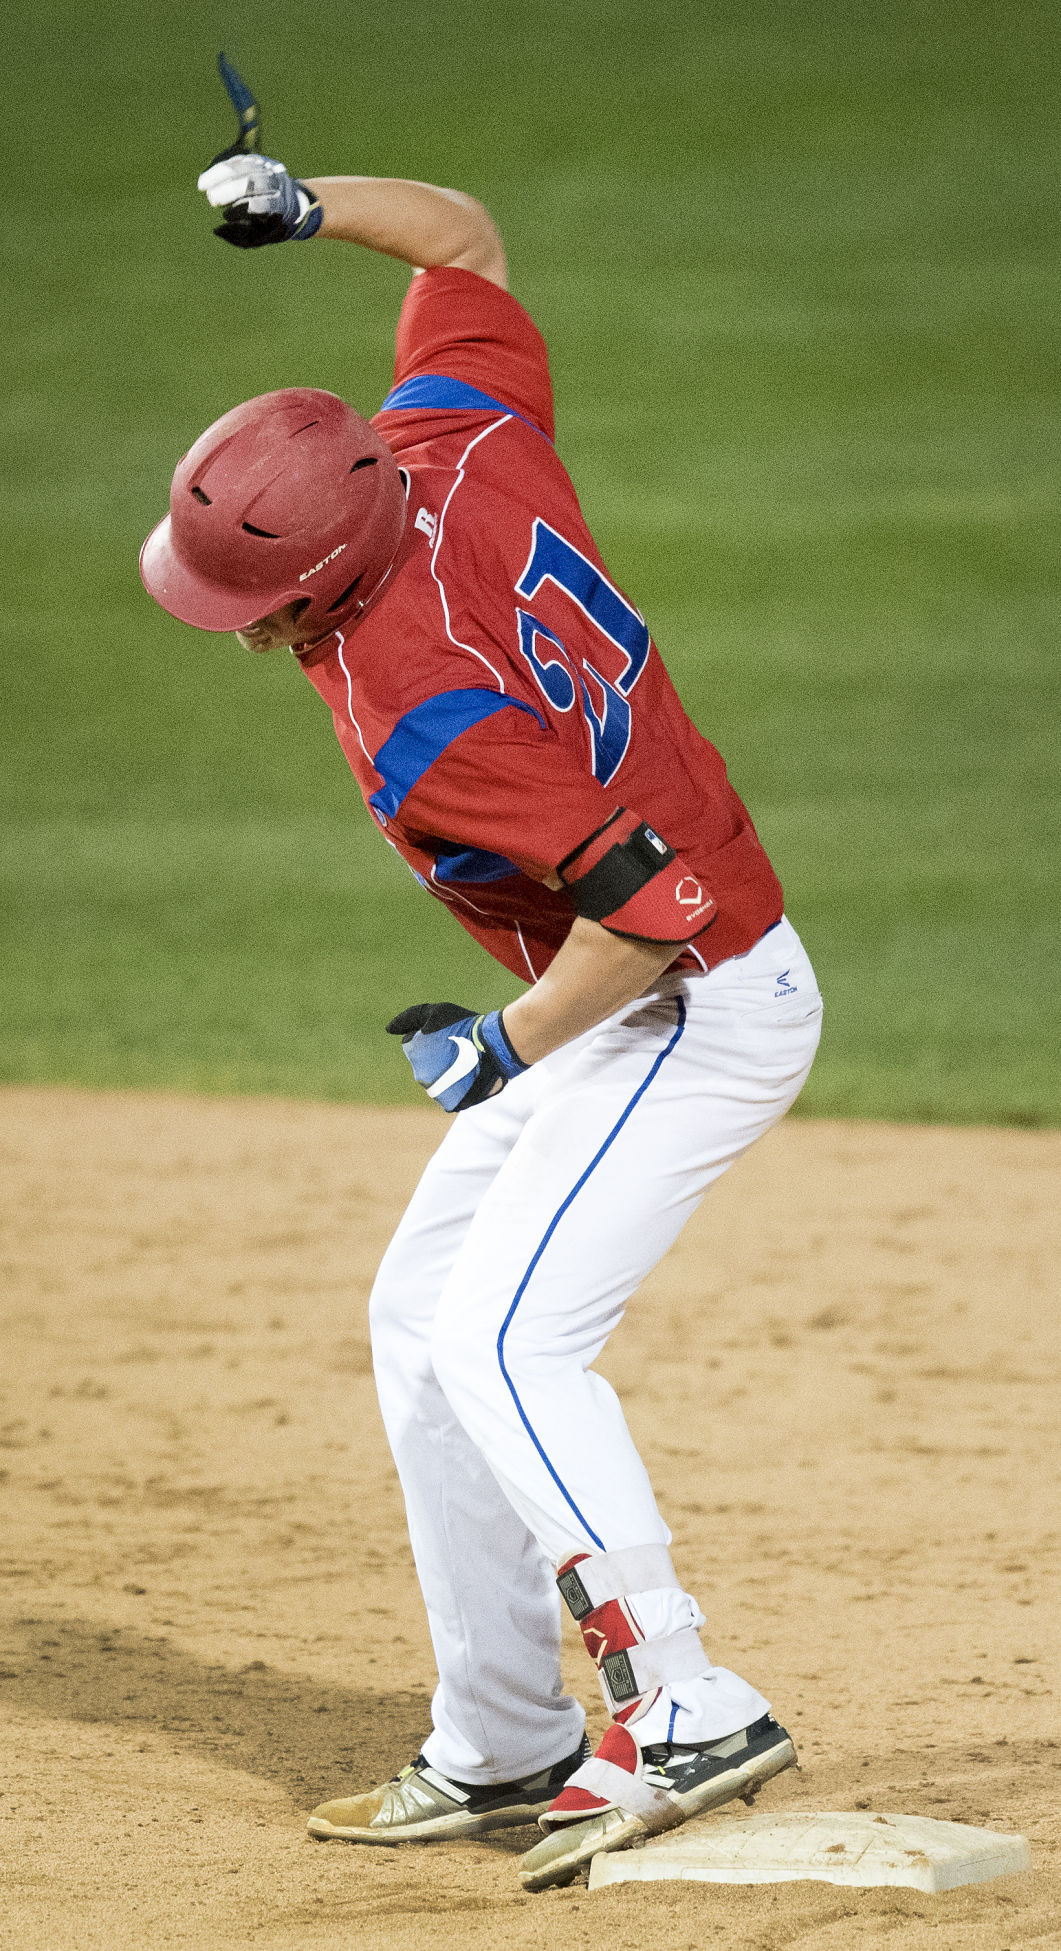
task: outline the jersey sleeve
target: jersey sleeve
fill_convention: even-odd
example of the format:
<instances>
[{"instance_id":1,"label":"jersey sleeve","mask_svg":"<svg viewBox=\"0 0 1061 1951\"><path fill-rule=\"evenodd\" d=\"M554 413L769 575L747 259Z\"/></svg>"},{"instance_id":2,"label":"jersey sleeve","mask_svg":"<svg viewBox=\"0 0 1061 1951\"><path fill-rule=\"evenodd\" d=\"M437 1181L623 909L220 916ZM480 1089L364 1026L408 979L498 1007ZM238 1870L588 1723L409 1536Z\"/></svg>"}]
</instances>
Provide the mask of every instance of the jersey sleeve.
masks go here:
<instances>
[{"instance_id":1,"label":"jersey sleeve","mask_svg":"<svg viewBox=\"0 0 1061 1951\"><path fill-rule=\"evenodd\" d=\"M571 899L572 914L584 914L617 935L684 944L712 924L718 909L712 896L672 847L579 767L528 710L497 711L459 734L417 779L401 805L401 825L411 840L429 848L439 842L494 861L508 862L532 879L556 885L556 876Z\"/></svg>"},{"instance_id":2,"label":"jersey sleeve","mask_svg":"<svg viewBox=\"0 0 1061 1951\"><path fill-rule=\"evenodd\" d=\"M476 274L463 269L447 267L421 271L413 279L401 311L396 333L395 390L409 380L430 374L456 380L505 405L532 424L550 440L554 437L553 399L546 344L527 312L511 294Z\"/></svg>"}]
</instances>

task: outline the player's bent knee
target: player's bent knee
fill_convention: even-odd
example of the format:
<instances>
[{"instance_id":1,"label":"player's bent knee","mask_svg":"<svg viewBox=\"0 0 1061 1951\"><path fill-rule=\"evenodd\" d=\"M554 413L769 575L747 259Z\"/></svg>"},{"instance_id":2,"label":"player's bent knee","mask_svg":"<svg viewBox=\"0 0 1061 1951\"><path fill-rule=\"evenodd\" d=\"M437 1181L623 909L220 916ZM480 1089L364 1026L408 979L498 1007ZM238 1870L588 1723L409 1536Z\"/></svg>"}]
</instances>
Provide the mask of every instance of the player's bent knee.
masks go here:
<instances>
[{"instance_id":1,"label":"player's bent knee","mask_svg":"<svg viewBox=\"0 0 1061 1951\"><path fill-rule=\"evenodd\" d=\"M455 1414L462 1420L475 1420L475 1406L496 1400L507 1405L511 1399L511 1388L530 1383L535 1374L548 1384L556 1379L557 1373L573 1361L584 1367L577 1353L555 1338L520 1332L514 1322L504 1331L506 1309L497 1305L479 1310L466 1297L464 1303L445 1295L440 1304L431 1332L430 1359L433 1371Z\"/></svg>"},{"instance_id":2,"label":"player's bent knee","mask_svg":"<svg viewBox=\"0 0 1061 1951\"><path fill-rule=\"evenodd\" d=\"M439 1310L433 1327L430 1344L431 1366L439 1383L455 1412L460 1415L465 1398L479 1398L490 1385L497 1370L496 1342L497 1332L496 1325L460 1317L458 1312L443 1305Z\"/></svg>"}]
</instances>

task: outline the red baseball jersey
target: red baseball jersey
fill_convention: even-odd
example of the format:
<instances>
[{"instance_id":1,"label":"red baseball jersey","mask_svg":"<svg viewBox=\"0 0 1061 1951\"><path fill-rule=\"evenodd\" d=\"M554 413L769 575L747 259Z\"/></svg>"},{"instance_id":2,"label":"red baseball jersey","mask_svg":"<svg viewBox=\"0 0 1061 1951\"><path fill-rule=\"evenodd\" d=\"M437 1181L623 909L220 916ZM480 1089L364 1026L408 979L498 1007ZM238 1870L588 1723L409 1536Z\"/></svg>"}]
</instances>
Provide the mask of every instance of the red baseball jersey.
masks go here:
<instances>
[{"instance_id":1,"label":"red baseball jersey","mask_svg":"<svg viewBox=\"0 0 1061 1951\"><path fill-rule=\"evenodd\" d=\"M468 271L439 268L414 276L397 328L395 383L373 423L393 451L407 482L409 510L404 545L383 593L354 630L336 632L299 655L307 676L331 708L338 737L373 818L419 879L503 966L529 981L541 976L569 932L575 912L571 894L555 886L558 869L611 822L619 834L642 820L677 856L626 909L620 932L685 944L677 965L705 969L750 948L782 912L782 890L720 757L686 716L640 613L607 573L553 444L552 395L545 342L513 296Z\"/></svg>"}]
</instances>

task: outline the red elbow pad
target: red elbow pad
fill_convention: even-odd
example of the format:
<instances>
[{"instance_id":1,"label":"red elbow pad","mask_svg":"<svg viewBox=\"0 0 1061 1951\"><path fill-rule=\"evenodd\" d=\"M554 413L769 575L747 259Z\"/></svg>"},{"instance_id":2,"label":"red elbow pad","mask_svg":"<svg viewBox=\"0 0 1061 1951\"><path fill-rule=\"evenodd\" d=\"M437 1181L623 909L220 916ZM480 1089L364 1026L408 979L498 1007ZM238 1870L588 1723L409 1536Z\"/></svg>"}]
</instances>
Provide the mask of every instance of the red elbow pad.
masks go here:
<instances>
[{"instance_id":1,"label":"red elbow pad","mask_svg":"<svg viewBox=\"0 0 1061 1951\"><path fill-rule=\"evenodd\" d=\"M717 904L700 879L653 829L632 812L620 808L605 825L563 861L557 871L580 917L596 921L615 934L669 943L685 943L704 931L717 917Z\"/></svg>"}]
</instances>

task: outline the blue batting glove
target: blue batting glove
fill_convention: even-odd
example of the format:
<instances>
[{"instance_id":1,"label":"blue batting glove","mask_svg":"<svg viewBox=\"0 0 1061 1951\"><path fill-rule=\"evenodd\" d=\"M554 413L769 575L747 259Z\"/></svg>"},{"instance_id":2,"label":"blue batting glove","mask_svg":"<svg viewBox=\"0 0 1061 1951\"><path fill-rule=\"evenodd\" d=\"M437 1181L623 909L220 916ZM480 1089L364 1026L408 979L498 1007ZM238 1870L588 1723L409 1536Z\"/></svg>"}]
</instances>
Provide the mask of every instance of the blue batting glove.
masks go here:
<instances>
[{"instance_id":1,"label":"blue batting glove","mask_svg":"<svg viewBox=\"0 0 1061 1951\"><path fill-rule=\"evenodd\" d=\"M400 1035L416 1080L448 1114L471 1107L500 1091L506 1083L528 1068L515 1052L504 1029L500 1010L481 1015L455 1004L420 1004L404 1010L387 1025L387 1033Z\"/></svg>"},{"instance_id":2,"label":"blue batting glove","mask_svg":"<svg viewBox=\"0 0 1061 1951\"><path fill-rule=\"evenodd\" d=\"M220 156L198 177L198 188L206 195L211 207L222 211L224 219L214 233L240 249L287 241L306 241L318 231L324 214L319 199L301 182L291 177L283 164L271 158L251 153Z\"/></svg>"}]
</instances>

